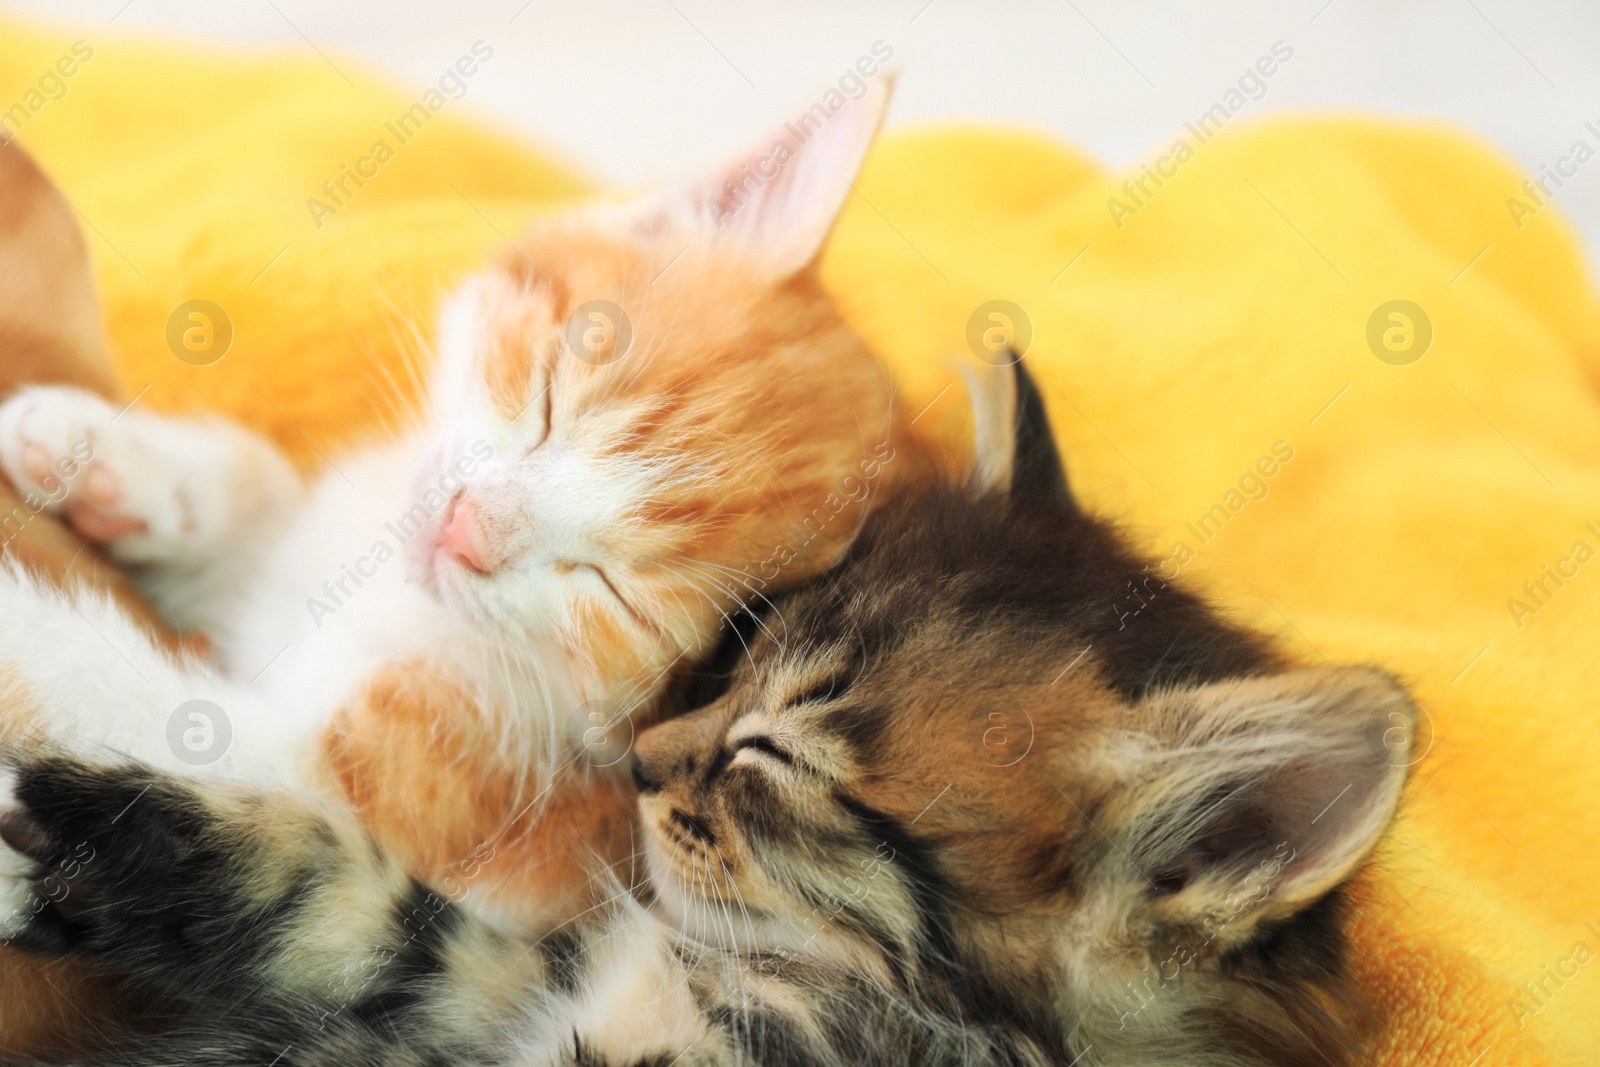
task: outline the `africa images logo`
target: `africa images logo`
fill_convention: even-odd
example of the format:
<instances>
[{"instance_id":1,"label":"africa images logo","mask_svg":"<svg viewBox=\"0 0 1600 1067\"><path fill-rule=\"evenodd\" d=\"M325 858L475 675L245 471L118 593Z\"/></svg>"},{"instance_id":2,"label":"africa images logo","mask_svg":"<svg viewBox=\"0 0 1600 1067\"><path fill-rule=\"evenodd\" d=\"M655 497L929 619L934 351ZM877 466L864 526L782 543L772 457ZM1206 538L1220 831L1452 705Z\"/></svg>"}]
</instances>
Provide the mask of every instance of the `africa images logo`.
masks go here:
<instances>
[{"instance_id":1,"label":"africa images logo","mask_svg":"<svg viewBox=\"0 0 1600 1067\"><path fill-rule=\"evenodd\" d=\"M397 157L399 150L420 134L429 120L452 101L461 99L469 92L468 80L495 55L492 47L480 40L473 43L469 55L463 55L436 80L436 85L426 90L420 99L392 120L384 122L383 128L391 137L375 139L367 152L350 164L341 164L338 175L322 183L322 197L308 197L306 204L311 220L317 229L321 229L327 218L341 212L365 185L379 176L382 167Z\"/></svg>"}]
</instances>

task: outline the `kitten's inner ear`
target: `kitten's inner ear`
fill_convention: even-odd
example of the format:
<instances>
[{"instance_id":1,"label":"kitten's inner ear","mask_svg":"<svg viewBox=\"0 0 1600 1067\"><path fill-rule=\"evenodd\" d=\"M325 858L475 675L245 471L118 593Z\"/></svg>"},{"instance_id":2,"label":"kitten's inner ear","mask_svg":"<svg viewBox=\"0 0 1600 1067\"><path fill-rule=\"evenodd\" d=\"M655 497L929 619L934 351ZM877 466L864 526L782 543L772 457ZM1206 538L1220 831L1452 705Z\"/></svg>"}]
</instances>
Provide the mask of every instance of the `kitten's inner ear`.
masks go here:
<instances>
[{"instance_id":1,"label":"kitten's inner ear","mask_svg":"<svg viewBox=\"0 0 1600 1067\"><path fill-rule=\"evenodd\" d=\"M1159 739L1124 787L1126 850L1141 872L1140 886L1169 917L1212 922L1222 915L1221 940L1243 939L1262 918L1285 917L1316 901L1351 875L1372 850L1393 816L1406 776L1417 712L1404 690L1388 675L1364 667L1293 671L1269 677L1236 680L1169 692L1149 698L1141 707L1146 733Z\"/></svg>"},{"instance_id":2,"label":"kitten's inner ear","mask_svg":"<svg viewBox=\"0 0 1600 1067\"><path fill-rule=\"evenodd\" d=\"M736 250L770 281L782 280L813 264L833 227L881 125L896 75L885 71L869 82L861 98L848 99L834 112L821 102L781 126L733 162L646 195L636 206L636 223L648 234Z\"/></svg>"},{"instance_id":3,"label":"kitten's inner ear","mask_svg":"<svg viewBox=\"0 0 1600 1067\"><path fill-rule=\"evenodd\" d=\"M1020 358L1003 372L982 374L968 364L961 367L971 395L975 423L973 485L975 491L1005 491L1015 504L1043 506L1066 512L1078 511L1068 483L1065 469L1042 398L1033 379Z\"/></svg>"},{"instance_id":4,"label":"kitten's inner ear","mask_svg":"<svg viewBox=\"0 0 1600 1067\"><path fill-rule=\"evenodd\" d=\"M970 476L971 490L976 493L997 492L1010 493L1019 429L1017 422L1017 388L1008 372L975 367L964 363L958 366L968 388L974 423L974 443L973 466Z\"/></svg>"}]
</instances>

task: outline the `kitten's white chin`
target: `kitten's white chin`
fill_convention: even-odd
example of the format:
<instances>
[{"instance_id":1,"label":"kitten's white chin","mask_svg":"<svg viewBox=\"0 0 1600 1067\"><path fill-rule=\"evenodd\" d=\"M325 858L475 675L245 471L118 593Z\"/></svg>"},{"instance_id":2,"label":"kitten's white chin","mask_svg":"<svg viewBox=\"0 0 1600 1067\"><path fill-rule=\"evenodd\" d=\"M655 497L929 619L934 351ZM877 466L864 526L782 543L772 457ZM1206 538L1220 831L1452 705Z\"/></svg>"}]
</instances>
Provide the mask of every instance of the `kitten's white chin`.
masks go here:
<instances>
[{"instance_id":1,"label":"kitten's white chin","mask_svg":"<svg viewBox=\"0 0 1600 1067\"><path fill-rule=\"evenodd\" d=\"M439 555L435 554L424 568L425 576L420 583L446 611L469 626L474 631L485 637L504 636L491 621L492 616L473 598L466 587L469 582L480 578Z\"/></svg>"},{"instance_id":2,"label":"kitten's white chin","mask_svg":"<svg viewBox=\"0 0 1600 1067\"><path fill-rule=\"evenodd\" d=\"M727 948L727 931L707 920L720 905L687 890L668 851L655 836L647 831L645 854L649 883L654 893L653 912L662 923L674 930L685 940Z\"/></svg>"},{"instance_id":3,"label":"kitten's white chin","mask_svg":"<svg viewBox=\"0 0 1600 1067\"><path fill-rule=\"evenodd\" d=\"M406 564L410 582L425 590L444 606L471 622L481 624L481 614L467 592L467 584L483 576L458 561L447 547L440 542L437 528L418 533L415 546L407 545Z\"/></svg>"},{"instance_id":4,"label":"kitten's white chin","mask_svg":"<svg viewBox=\"0 0 1600 1067\"><path fill-rule=\"evenodd\" d=\"M655 904L653 909L662 920L673 926L680 925L686 913L684 894L673 878L674 866L658 838L646 828L644 832L645 840L644 856L646 863L647 881L654 894Z\"/></svg>"},{"instance_id":5,"label":"kitten's white chin","mask_svg":"<svg viewBox=\"0 0 1600 1067\"><path fill-rule=\"evenodd\" d=\"M804 939L790 936L784 925L752 912L743 905L729 904L686 888L685 880L666 847L648 830L645 854L648 882L654 893L652 912L661 923L676 932L681 939L716 948L744 952L756 949L804 948Z\"/></svg>"}]
</instances>

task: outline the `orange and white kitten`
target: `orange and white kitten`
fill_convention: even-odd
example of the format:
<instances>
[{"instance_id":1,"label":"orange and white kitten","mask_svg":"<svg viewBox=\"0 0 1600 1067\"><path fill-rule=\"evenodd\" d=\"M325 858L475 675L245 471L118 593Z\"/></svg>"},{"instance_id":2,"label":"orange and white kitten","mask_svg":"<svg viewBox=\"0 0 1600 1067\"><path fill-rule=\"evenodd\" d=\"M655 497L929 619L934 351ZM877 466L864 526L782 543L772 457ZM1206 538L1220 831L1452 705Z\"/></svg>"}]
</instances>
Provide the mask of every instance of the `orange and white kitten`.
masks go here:
<instances>
[{"instance_id":1,"label":"orange and white kitten","mask_svg":"<svg viewBox=\"0 0 1600 1067\"><path fill-rule=\"evenodd\" d=\"M144 591L171 625L210 637L215 663L173 660L108 603L69 599L17 573L0 581L0 676L13 687L10 713L53 738L108 746L160 767L313 788L350 803L419 876L472 889L479 906L509 921L536 922L585 904L593 860L625 857L632 795L620 757L677 670L704 653L736 604L805 580L840 559L873 496L928 473L883 369L819 284L816 260L880 124L890 88L885 79L799 140L787 131L729 166L626 203L599 203L543 222L445 304L422 430L334 464L308 487L264 439L220 420L123 411L80 389L24 388L0 406L0 466L136 573Z\"/></svg>"}]
</instances>

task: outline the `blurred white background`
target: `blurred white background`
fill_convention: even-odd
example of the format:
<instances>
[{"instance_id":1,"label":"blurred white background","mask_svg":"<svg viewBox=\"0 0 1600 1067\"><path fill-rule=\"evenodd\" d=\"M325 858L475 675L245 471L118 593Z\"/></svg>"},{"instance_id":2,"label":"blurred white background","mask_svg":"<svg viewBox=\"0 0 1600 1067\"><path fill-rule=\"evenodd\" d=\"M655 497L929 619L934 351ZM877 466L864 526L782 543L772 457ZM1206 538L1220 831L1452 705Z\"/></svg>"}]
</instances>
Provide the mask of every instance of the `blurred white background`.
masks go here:
<instances>
[{"instance_id":1,"label":"blurred white background","mask_svg":"<svg viewBox=\"0 0 1600 1067\"><path fill-rule=\"evenodd\" d=\"M637 185L718 157L812 102L878 40L890 46L905 72L889 123L959 118L1044 127L1115 168L1137 166L1219 98L1280 39L1294 51L1244 116L1310 109L1359 110L1442 119L1478 132L1531 171L1557 160L1600 113L1600 4L1592 0L1174 0L815 0L803 4L753 0L54 0L0 0L0 6L40 18L257 47L318 50L335 66L353 57L419 93L477 39L491 44L496 57L472 80L466 106L554 147L601 181ZM1558 194L1558 203L1584 231L1592 258L1600 243L1600 168L1582 169Z\"/></svg>"}]
</instances>

